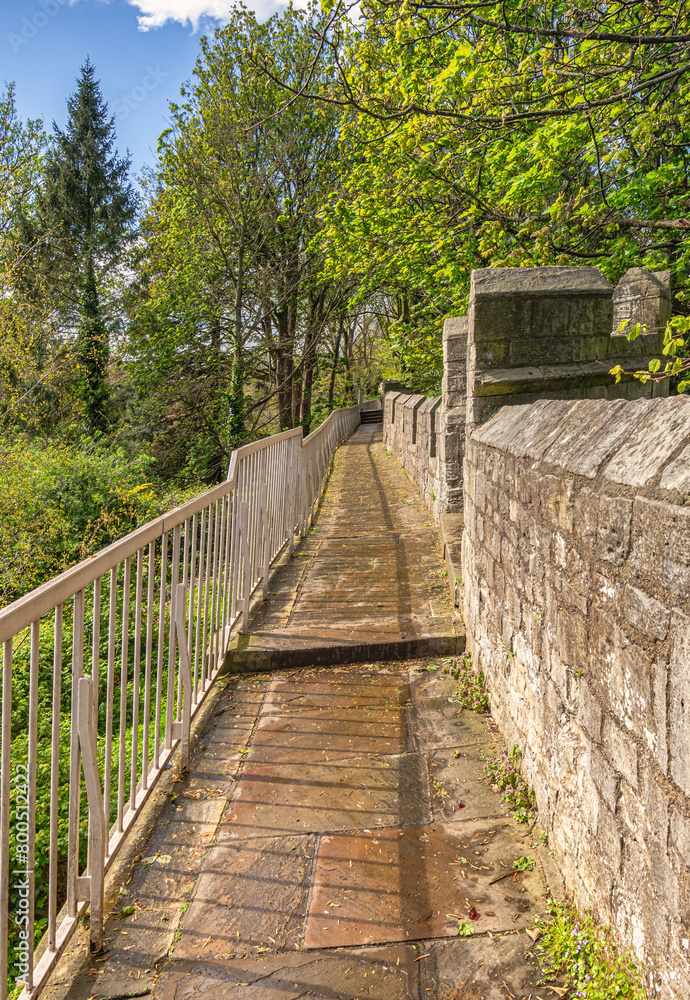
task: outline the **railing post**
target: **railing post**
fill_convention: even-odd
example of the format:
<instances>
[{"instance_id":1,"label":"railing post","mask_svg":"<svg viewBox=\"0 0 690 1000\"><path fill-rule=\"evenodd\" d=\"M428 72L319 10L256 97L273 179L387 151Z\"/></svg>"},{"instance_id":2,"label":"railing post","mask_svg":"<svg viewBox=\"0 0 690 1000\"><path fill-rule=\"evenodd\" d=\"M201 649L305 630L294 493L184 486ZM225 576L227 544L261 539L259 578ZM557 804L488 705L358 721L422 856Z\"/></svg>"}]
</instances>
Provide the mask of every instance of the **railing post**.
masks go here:
<instances>
[{"instance_id":1,"label":"railing post","mask_svg":"<svg viewBox=\"0 0 690 1000\"><path fill-rule=\"evenodd\" d=\"M181 719L172 723L172 739L180 739L180 769L183 774L189 770L190 750L192 685L191 667L185 618L186 602L185 583L180 583L175 586L172 612L174 623L174 634L177 645L179 660L179 682L182 686L182 704Z\"/></svg>"},{"instance_id":2,"label":"railing post","mask_svg":"<svg viewBox=\"0 0 690 1000\"><path fill-rule=\"evenodd\" d=\"M241 501L239 505L239 538L243 570L243 589L241 601L242 617L242 633L246 634L249 626L249 615L251 584L251 572L249 543L247 535L248 515L248 505L246 501Z\"/></svg>"},{"instance_id":3,"label":"railing post","mask_svg":"<svg viewBox=\"0 0 690 1000\"><path fill-rule=\"evenodd\" d=\"M103 941L104 870L105 864L105 826L101 786L97 755L96 717L93 698L94 679L90 676L83 675L78 680L77 730L88 806L88 898L90 913L89 933L90 939L90 953L94 955L103 952ZM78 879L82 891L87 889L86 881Z\"/></svg>"},{"instance_id":4,"label":"railing post","mask_svg":"<svg viewBox=\"0 0 690 1000\"><path fill-rule=\"evenodd\" d=\"M288 452L287 481L288 513L287 529L290 557L294 554L295 502L296 481L295 476L296 463L294 459L294 447Z\"/></svg>"},{"instance_id":5,"label":"railing post","mask_svg":"<svg viewBox=\"0 0 690 1000\"><path fill-rule=\"evenodd\" d=\"M267 600L268 586L270 549L269 516L267 499L268 495L268 483L266 482L260 486L260 509L262 540L260 556L261 560L262 590L263 600Z\"/></svg>"},{"instance_id":6,"label":"railing post","mask_svg":"<svg viewBox=\"0 0 690 1000\"><path fill-rule=\"evenodd\" d=\"M306 529L305 525L307 517L307 501L306 468L302 454L300 449L298 465L298 476L297 483L298 503L299 517L298 521L299 525L300 537L304 537L306 533Z\"/></svg>"}]
</instances>

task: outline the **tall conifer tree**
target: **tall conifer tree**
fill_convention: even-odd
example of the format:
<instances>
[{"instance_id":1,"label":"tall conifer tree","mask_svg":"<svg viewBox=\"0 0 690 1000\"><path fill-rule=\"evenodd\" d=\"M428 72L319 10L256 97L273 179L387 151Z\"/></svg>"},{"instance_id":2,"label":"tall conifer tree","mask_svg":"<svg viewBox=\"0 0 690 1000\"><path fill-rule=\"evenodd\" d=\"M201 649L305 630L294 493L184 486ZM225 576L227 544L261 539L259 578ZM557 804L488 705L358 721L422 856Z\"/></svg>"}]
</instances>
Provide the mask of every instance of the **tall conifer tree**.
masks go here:
<instances>
[{"instance_id":1,"label":"tall conifer tree","mask_svg":"<svg viewBox=\"0 0 690 1000\"><path fill-rule=\"evenodd\" d=\"M131 157L120 157L114 146L115 136L114 119L109 116L93 66L88 58L81 68L76 91L68 98L68 122L63 132L54 122L52 145L46 157L45 185L39 208L40 222L49 261L49 273L55 288L65 302L77 328L77 344L81 375L81 392L91 430L104 432L107 428L107 368L109 353L108 330L99 295L99 285L119 262L132 236L137 200L128 177Z\"/></svg>"}]
</instances>

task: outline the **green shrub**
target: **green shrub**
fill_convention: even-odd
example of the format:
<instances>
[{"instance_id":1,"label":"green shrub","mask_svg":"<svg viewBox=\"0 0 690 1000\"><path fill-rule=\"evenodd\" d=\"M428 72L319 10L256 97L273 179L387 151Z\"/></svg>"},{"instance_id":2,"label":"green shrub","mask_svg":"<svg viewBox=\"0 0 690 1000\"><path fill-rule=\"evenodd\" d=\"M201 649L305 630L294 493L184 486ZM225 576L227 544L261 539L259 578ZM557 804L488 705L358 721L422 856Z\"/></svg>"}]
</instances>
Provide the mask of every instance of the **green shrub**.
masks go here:
<instances>
[{"instance_id":1,"label":"green shrub","mask_svg":"<svg viewBox=\"0 0 690 1000\"><path fill-rule=\"evenodd\" d=\"M520 822L530 822L536 810L536 801L534 793L521 776L519 767L521 755L518 747L514 746L510 752L504 751L495 758L488 758L484 770L485 775L502 793L502 800L511 810L513 817Z\"/></svg>"},{"instance_id":2,"label":"green shrub","mask_svg":"<svg viewBox=\"0 0 690 1000\"><path fill-rule=\"evenodd\" d=\"M131 458L123 451L83 438L77 446L64 443L2 439L0 445L0 608L81 560L202 490L196 486L184 492L172 492L150 480L151 459L144 455Z\"/></svg>"},{"instance_id":3,"label":"green shrub","mask_svg":"<svg viewBox=\"0 0 690 1000\"><path fill-rule=\"evenodd\" d=\"M542 925L543 933L536 951L542 970L544 983L552 983L557 979L570 991L568 995L586 1000L614 1000L618 998L630 1000L645 1000L646 996L639 971L628 953L621 953L617 948L611 928L598 923L590 913L581 917L572 905L565 903L553 903L550 907L551 921Z\"/></svg>"},{"instance_id":4,"label":"green shrub","mask_svg":"<svg viewBox=\"0 0 690 1000\"><path fill-rule=\"evenodd\" d=\"M472 665L470 654L466 652L446 670L459 683L450 699L465 708L479 712L488 713L490 708L488 694L486 690L484 675L482 669L475 669Z\"/></svg>"}]
</instances>

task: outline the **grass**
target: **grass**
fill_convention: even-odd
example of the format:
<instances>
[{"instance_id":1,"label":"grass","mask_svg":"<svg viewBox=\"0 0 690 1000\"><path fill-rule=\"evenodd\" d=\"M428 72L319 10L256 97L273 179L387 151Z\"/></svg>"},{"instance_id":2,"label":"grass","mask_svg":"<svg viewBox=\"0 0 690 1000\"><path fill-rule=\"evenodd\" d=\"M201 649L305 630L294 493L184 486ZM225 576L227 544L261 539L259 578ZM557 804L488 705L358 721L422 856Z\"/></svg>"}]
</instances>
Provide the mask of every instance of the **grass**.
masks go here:
<instances>
[{"instance_id":1,"label":"grass","mask_svg":"<svg viewBox=\"0 0 690 1000\"><path fill-rule=\"evenodd\" d=\"M542 936L534 953L541 966L544 984L552 983L556 978L569 992L567 996L581 1000L646 1000L647 994L642 983L641 975L630 954L619 950L611 928L597 922L590 912L582 917L570 903L552 903L549 909L551 921L542 924Z\"/></svg>"}]
</instances>

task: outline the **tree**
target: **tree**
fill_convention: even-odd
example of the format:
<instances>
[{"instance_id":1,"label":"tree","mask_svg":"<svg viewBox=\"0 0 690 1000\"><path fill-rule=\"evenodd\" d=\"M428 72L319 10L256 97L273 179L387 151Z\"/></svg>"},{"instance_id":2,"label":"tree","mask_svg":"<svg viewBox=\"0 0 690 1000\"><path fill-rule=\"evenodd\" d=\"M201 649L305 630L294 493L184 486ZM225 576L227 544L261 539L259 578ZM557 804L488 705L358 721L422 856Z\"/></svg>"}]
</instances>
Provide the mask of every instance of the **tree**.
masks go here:
<instances>
[{"instance_id":1,"label":"tree","mask_svg":"<svg viewBox=\"0 0 690 1000\"><path fill-rule=\"evenodd\" d=\"M114 147L115 138L114 119L109 116L93 66L88 58L81 69L76 91L67 99L68 121L64 132L54 122L52 142L45 158L44 186L35 215L26 230L41 241L37 256L52 292L60 297L60 307L68 327L77 330L77 354L80 367L80 394L84 402L89 426L92 431L104 432L108 429L107 400L107 369L109 353L108 323L100 296L102 288L122 261L125 250L132 239L137 200L128 177L130 157L120 157Z\"/></svg>"},{"instance_id":2,"label":"tree","mask_svg":"<svg viewBox=\"0 0 690 1000\"><path fill-rule=\"evenodd\" d=\"M677 309L682 309L690 251L687 152L690 135L690 19L686 4L633 2L521 4L519 8L454 0L367 0L355 29L347 19L349 5L333 6L320 40L323 56L335 66L339 78L326 96L308 84L299 90L284 80L285 103L307 96L342 108L343 154L350 163L341 194L333 201L324 238L331 251L332 272L358 275L361 288L377 289L402 302L395 325L402 355L411 368L432 367L432 354L440 355L441 316L464 307L472 267L596 263L614 282L631 265L671 270ZM266 63L263 71L278 79Z\"/></svg>"},{"instance_id":3,"label":"tree","mask_svg":"<svg viewBox=\"0 0 690 1000\"><path fill-rule=\"evenodd\" d=\"M0 429L19 428L36 432L47 426L54 417L57 390L69 366L69 354L53 335L50 300L42 283L28 278L37 244L27 246L23 238L22 220L34 207L40 186L43 154L47 139L40 120L21 121L16 109L15 88L11 83L0 96Z\"/></svg>"},{"instance_id":4,"label":"tree","mask_svg":"<svg viewBox=\"0 0 690 1000\"><path fill-rule=\"evenodd\" d=\"M251 53L260 46L277 71L299 84L307 79L313 63L322 16L315 7L303 12L291 7L260 25L252 13L236 7L228 24L203 42L192 82L183 90L183 102L171 108L171 129L160 138L160 167L144 217L141 293L135 305L131 329L131 369L144 393L161 386L158 440L169 456L200 453L194 442L203 441L208 466L198 472L211 479L224 475L230 450L244 441L268 430L310 424L312 395L320 348L335 311L343 306L343 287L322 274L322 257L311 249L311 239L322 225L319 215L328 194L338 182L337 115L334 109L302 100L280 115L284 91L256 68Z\"/></svg>"}]
</instances>

